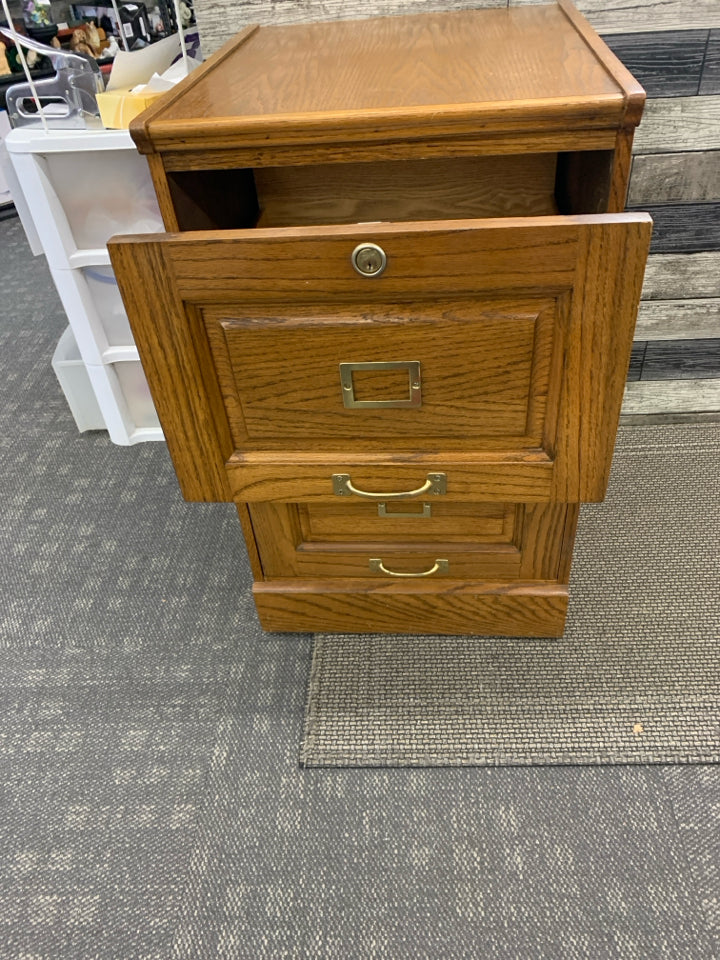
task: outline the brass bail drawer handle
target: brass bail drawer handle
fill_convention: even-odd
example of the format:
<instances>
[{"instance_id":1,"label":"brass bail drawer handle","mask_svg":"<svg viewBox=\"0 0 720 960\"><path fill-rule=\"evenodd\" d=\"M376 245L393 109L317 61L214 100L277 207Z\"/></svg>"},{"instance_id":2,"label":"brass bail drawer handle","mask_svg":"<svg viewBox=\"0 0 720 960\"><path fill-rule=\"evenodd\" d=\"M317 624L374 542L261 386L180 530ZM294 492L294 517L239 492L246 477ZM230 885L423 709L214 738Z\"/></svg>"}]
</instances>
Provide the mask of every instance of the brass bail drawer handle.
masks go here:
<instances>
[{"instance_id":1,"label":"brass bail drawer handle","mask_svg":"<svg viewBox=\"0 0 720 960\"><path fill-rule=\"evenodd\" d=\"M385 492L379 493L364 491L353 485L349 474L332 474L333 493L338 496L347 496L356 495L364 498L383 501L418 497L430 493L436 495L446 494L447 488L447 479L445 473L428 473L426 482L418 488L413 490L389 493Z\"/></svg>"},{"instance_id":2,"label":"brass bail drawer handle","mask_svg":"<svg viewBox=\"0 0 720 960\"><path fill-rule=\"evenodd\" d=\"M369 559L369 565L371 572L380 573L393 577L404 578L418 578L430 576L437 573L447 573L449 570L449 562L445 559L437 559L431 568L425 571L413 573L414 572L399 572L388 569L380 558Z\"/></svg>"}]
</instances>

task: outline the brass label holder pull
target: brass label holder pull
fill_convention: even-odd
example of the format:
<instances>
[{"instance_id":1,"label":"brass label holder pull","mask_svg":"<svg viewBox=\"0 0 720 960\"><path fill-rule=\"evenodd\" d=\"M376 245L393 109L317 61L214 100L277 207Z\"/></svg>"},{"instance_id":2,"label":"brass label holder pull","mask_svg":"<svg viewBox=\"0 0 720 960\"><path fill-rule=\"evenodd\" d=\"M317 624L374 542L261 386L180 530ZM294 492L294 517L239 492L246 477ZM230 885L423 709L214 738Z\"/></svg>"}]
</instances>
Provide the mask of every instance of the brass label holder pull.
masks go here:
<instances>
[{"instance_id":1,"label":"brass label holder pull","mask_svg":"<svg viewBox=\"0 0 720 960\"><path fill-rule=\"evenodd\" d=\"M421 365L419 361L378 361L374 362L339 363L342 399L344 406L349 409L415 408L422 406L422 394ZM405 371L408 375L408 398L394 399L376 399L360 400L355 397L355 388L353 380L353 373L357 371L379 372L389 370L396 370Z\"/></svg>"},{"instance_id":2,"label":"brass label holder pull","mask_svg":"<svg viewBox=\"0 0 720 960\"><path fill-rule=\"evenodd\" d=\"M332 475L333 493L338 496L350 496L354 495L368 499L379 501L383 501L414 498L428 494L441 495L447 493L447 478L445 473L428 473L425 483L413 490L389 493L385 492L373 492L361 490L353 485L349 474L340 473Z\"/></svg>"},{"instance_id":3,"label":"brass label holder pull","mask_svg":"<svg viewBox=\"0 0 720 960\"><path fill-rule=\"evenodd\" d=\"M432 518L432 505L429 503L422 503L422 512L394 511L388 511L386 503L382 502L378 504L378 516L382 518Z\"/></svg>"},{"instance_id":4,"label":"brass label holder pull","mask_svg":"<svg viewBox=\"0 0 720 960\"><path fill-rule=\"evenodd\" d=\"M432 567L426 571L416 572L399 572L388 569L380 558L369 559L370 570L375 573L380 573L388 576L402 578L418 578L430 576L437 573L445 574L449 572L449 563L447 559L436 559Z\"/></svg>"}]
</instances>

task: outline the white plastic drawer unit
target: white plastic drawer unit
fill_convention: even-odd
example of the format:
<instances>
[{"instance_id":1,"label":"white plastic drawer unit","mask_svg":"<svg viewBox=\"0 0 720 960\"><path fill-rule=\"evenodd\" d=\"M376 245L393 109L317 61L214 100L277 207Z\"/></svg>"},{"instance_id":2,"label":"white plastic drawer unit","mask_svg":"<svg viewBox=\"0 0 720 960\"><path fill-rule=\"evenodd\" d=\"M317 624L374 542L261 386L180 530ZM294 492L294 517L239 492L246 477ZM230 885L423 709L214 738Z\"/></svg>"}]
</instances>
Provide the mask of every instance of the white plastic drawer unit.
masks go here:
<instances>
[{"instance_id":1,"label":"white plastic drawer unit","mask_svg":"<svg viewBox=\"0 0 720 960\"><path fill-rule=\"evenodd\" d=\"M114 274L110 266L95 265L67 270L51 270L52 276L74 333L81 356L86 363L97 364L137 359L137 352L129 322L122 301Z\"/></svg>"},{"instance_id":2,"label":"white plastic drawer unit","mask_svg":"<svg viewBox=\"0 0 720 960\"><path fill-rule=\"evenodd\" d=\"M47 134L40 130L20 128L12 131L5 141L28 208L51 268L66 268L109 263L105 244L113 234L136 232L145 233L162 231L162 221L146 160L138 154L127 131L52 131Z\"/></svg>"},{"instance_id":3,"label":"white plastic drawer unit","mask_svg":"<svg viewBox=\"0 0 720 960\"><path fill-rule=\"evenodd\" d=\"M126 445L148 440L162 439L162 433L146 380L139 359L101 364L85 364L82 360L71 328L68 326L60 339L52 359L52 365L79 431L107 430L111 441L119 445Z\"/></svg>"},{"instance_id":4,"label":"white plastic drawer unit","mask_svg":"<svg viewBox=\"0 0 720 960\"><path fill-rule=\"evenodd\" d=\"M59 346L53 365L79 430L106 429L113 443L125 445L163 437L107 251L107 239L119 233L155 233L164 229L146 159L139 155L127 131L50 131L20 129L12 131L6 141L15 179L14 198L34 253L44 253L70 325ZM71 362L65 355L72 350Z\"/></svg>"}]
</instances>

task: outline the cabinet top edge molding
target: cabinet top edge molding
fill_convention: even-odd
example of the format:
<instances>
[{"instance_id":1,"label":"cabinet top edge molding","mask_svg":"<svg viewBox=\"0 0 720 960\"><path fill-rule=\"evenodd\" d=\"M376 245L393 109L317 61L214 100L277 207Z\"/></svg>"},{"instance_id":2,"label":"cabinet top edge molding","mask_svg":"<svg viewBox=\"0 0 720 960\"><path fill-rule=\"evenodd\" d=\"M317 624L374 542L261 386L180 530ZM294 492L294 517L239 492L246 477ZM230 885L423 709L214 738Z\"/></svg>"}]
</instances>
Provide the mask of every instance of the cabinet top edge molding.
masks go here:
<instances>
[{"instance_id":1,"label":"cabinet top edge molding","mask_svg":"<svg viewBox=\"0 0 720 960\"><path fill-rule=\"evenodd\" d=\"M551 128L571 113L578 127L634 127L640 120L645 92L568 0L556 4L392 16L280 26L251 26L242 31L175 88L133 121L129 130L141 153L199 149L211 142L220 150L224 146L324 143L365 140L371 127L376 138L421 141L439 136L450 140L475 133Z\"/></svg>"}]
</instances>

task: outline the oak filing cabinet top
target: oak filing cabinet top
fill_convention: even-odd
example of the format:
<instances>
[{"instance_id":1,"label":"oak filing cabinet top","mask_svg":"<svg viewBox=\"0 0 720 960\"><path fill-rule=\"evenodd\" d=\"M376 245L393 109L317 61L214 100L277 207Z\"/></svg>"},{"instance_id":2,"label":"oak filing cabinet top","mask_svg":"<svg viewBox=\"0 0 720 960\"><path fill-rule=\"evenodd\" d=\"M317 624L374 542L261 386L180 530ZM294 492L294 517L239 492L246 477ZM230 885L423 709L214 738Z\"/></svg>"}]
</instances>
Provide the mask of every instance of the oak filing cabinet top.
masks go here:
<instances>
[{"instance_id":1,"label":"oak filing cabinet top","mask_svg":"<svg viewBox=\"0 0 720 960\"><path fill-rule=\"evenodd\" d=\"M645 92L571 5L562 0L559 4L279 26L249 26L172 92L131 124L131 134L142 153L249 146L298 145L311 143L446 138L482 133L488 136L531 130L621 128L638 124Z\"/></svg>"}]
</instances>

